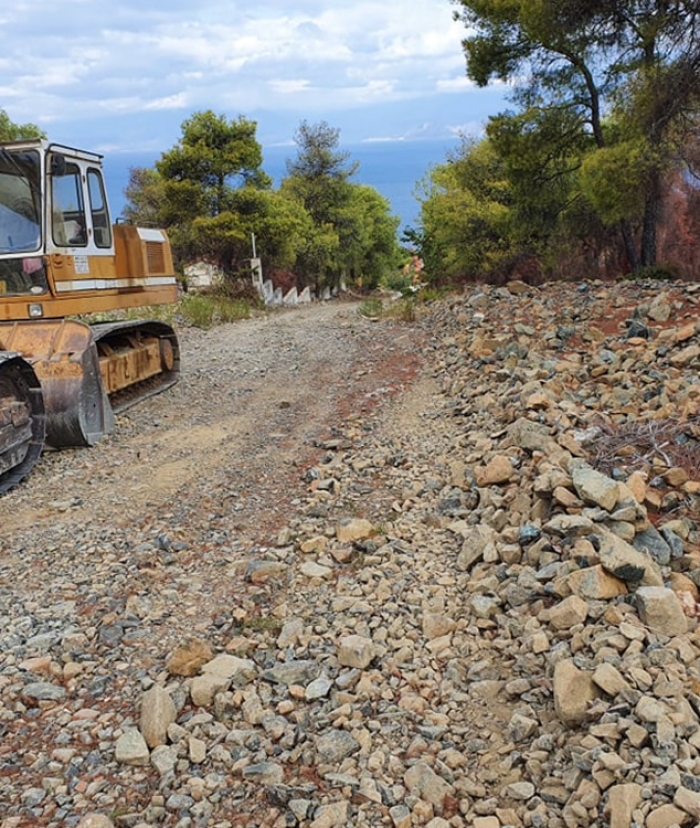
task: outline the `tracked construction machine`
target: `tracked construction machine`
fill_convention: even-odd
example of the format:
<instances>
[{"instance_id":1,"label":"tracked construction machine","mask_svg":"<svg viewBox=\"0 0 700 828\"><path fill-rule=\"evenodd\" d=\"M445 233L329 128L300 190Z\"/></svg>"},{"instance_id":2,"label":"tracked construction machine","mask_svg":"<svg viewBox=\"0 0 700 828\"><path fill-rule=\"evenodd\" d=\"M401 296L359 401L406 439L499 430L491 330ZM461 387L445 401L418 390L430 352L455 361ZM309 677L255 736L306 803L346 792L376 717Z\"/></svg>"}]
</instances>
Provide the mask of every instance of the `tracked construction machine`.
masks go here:
<instances>
[{"instance_id":1,"label":"tracked construction machine","mask_svg":"<svg viewBox=\"0 0 700 828\"><path fill-rule=\"evenodd\" d=\"M114 413L175 383L179 372L179 346L172 327L157 321L119 321L88 325L70 317L175 302L177 290L169 241L164 231L111 222L104 182L101 156L36 139L0 144L0 494L20 482L37 462L45 442L55 447L91 445L114 427Z\"/></svg>"}]
</instances>

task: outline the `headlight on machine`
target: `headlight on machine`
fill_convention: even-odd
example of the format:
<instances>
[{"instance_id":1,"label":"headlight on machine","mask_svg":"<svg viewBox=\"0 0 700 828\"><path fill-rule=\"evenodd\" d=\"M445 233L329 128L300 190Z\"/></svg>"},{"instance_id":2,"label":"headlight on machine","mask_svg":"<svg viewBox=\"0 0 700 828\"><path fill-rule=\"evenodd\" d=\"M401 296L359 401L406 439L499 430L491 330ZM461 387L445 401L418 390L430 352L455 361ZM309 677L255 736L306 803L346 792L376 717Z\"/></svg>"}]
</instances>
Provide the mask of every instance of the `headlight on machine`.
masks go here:
<instances>
[{"instance_id":1,"label":"headlight on machine","mask_svg":"<svg viewBox=\"0 0 700 828\"><path fill-rule=\"evenodd\" d=\"M43 307L41 303L32 303L28 305L29 318L39 318L43 317Z\"/></svg>"}]
</instances>

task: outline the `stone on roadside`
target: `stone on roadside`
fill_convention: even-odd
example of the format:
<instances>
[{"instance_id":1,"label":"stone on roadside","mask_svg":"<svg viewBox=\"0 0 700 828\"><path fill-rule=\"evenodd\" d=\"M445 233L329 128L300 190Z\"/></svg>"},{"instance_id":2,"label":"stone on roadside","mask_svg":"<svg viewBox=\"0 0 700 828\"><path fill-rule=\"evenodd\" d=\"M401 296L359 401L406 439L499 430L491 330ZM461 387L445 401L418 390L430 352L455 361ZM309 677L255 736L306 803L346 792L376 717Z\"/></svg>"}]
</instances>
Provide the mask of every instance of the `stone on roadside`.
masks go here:
<instances>
[{"instance_id":1,"label":"stone on roadside","mask_svg":"<svg viewBox=\"0 0 700 828\"><path fill-rule=\"evenodd\" d=\"M341 639L338 646L338 661L343 666L361 669L365 669L371 662L375 654L375 648L371 639L357 635L350 635Z\"/></svg>"},{"instance_id":2,"label":"stone on roadside","mask_svg":"<svg viewBox=\"0 0 700 828\"><path fill-rule=\"evenodd\" d=\"M691 815L672 804L666 804L658 807L648 813L645 822L645 828L671 828L674 826L682 826L691 820Z\"/></svg>"},{"instance_id":3,"label":"stone on roadside","mask_svg":"<svg viewBox=\"0 0 700 828\"><path fill-rule=\"evenodd\" d=\"M631 474L626 480L625 485L632 494L636 502L641 505L645 502L647 486L645 475L637 470Z\"/></svg>"},{"instance_id":4,"label":"stone on roadside","mask_svg":"<svg viewBox=\"0 0 700 828\"><path fill-rule=\"evenodd\" d=\"M581 624L586 620L589 610L588 603L576 595L571 595L549 609L542 612L540 617L546 619L555 630L567 630L574 626Z\"/></svg>"},{"instance_id":5,"label":"stone on roadside","mask_svg":"<svg viewBox=\"0 0 700 828\"><path fill-rule=\"evenodd\" d=\"M543 528L546 532L563 537L578 537L587 536L594 530L595 526L594 522L589 518L583 515L577 515L559 514L554 516L544 524Z\"/></svg>"},{"instance_id":6,"label":"stone on roadside","mask_svg":"<svg viewBox=\"0 0 700 828\"><path fill-rule=\"evenodd\" d=\"M373 534L373 526L369 520L357 518L344 518L339 521L336 527L336 537L341 542L347 543L368 538Z\"/></svg>"},{"instance_id":7,"label":"stone on roadside","mask_svg":"<svg viewBox=\"0 0 700 828\"><path fill-rule=\"evenodd\" d=\"M526 801L532 799L535 794L536 790L535 786L530 782L525 781L523 782L515 782L510 784L503 789L502 794L505 798L514 799L520 801Z\"/></svg>"},{"instance_id":8,"label":"stone on roadside","mask_svg":"<svg viewBox=\"0 0 700 828\"><path fill-rule=\"evenodd\" d=\"M201 739L192 736L188 740L188 757L190 762L194 764L200 764L205 761L207 752L207 746L205 741Z\"/></svg>"},{"instance_id":9,"label":"stone on roadside","mask_svg":"<svg viewBox=\"0 0 700 828\"><path fill-rule=\"evenodd\" d=\"M348 818L349 802L343 801L320 806L314 817L313 821L310 824L309 828L345 828L348 824Z\"/></svg>"},{"instance_id":10,"label":"stone on roadside","mask_svg":"<svg viewBox=\"0 0 700 828\"><path fill-rule=\"evenodd\" d=\"M217 694L228 689L231 683L230 679L224 676L213 673L205 673L192 679L190 686L190 695L192 702L195 706L205 708L211 706Z\"/></svg>"},{"instance_id":11,"label":"stone on roadside","mask_svg":"<svg viewBox=\"0 0 700 828\"><path fill-rule=\"evenodd\" d=\"M539 725L535 719L528 717L516 712L511 718L508 724L508 733L511 740L517 743L529 739L538 731Z\"/></svg>"},{"instance_id":12,"label":"stone on roadside","mask_svg":"<svg viewBox=\"0 0 700 828\"><path fill-rule=\"evenodd\" d=\"M95 813L93 814L87 814L83 816L77 824L76 828L114 828L114 823L108 816Z\"/></svg>"},{"instance_id":13,"label":"stone on roadside","mask_svg":"<svg viewBox=\"0 0 700 828\"><path fill-rule=\"evenodd\" d=\"M331 576L333 571L330 567L324 566L313 561L306 561L298 568L301 574L309 578L327 579Z\"/></svg>"},{"instance_id":14,"label":"stone on roadside","mask_svg":"<svg viewBox=\"0 0 700 828\"><path fill-rule=\"evenodd\" d=\"M171 675L190 677L196 675L203 664L212 659L214 653L210 643L200 639L191 639L176 648L168 660L166 666Z\"/></svg>"},{"instance_id":15,"label":"stone on roadside","mask_svg":"<svg viewBox=\"0 0 700 828\"><path fill-rule=\"evenodd\" d=\"M392 822L393 828L411 828L412 822L412 818L410 810L404 805L395 805L389 809L389 815Z\"/></svg>"},{"instance_id":16,"label":"stone on roadside","mask_svg":"<svg viewBox=\"0 0 700 828\"><path fill-rule=\"evenodd\" d=\"M681 785L676 790L673 797L673 804L680 809L690 815L696 822L700 821L700 792L692 790Z\"/></svg>"},{"instance_id":17,"label":"stone on roadside","mask_svg":"<svg viewBox=\"0 0 700 828\"><path fill-rule=\"evenodd\" d=\"M333 686L333 681L325 676L321 676L309 683L305 689L305 697L307 701L312 701L326 697L329 693Z\"/></svg>"},{"instance_id":18,"label":"stone on roadside","mask_svg":"<svg viewBox=\"0 0 700 828\"><path fill-rule=\"evenodd\" d=\"M496 455L488 462L486 466L478 467L475 471L475 477L477 486L482 487L486 487L503 483L508 482L516 473L510 458L508 455Z\"/></svg>"},{"instance_id":19,"label":"stone on roadside","mask_svg":"<svg viewBox=\"0 0 700 828\"><path fill-rule=\"evenodd\" d=\"M426 763L419 762L407 770L404 775L404 782L411 794L433 805L442 808L446 796L454 794L454 787L440 776Z\"/></svg>"},{"instance_id":20,"label":"stone on roadside","mask_svg":"<svg viewBox=\"0 0 700 828\"><path fill-rule=\"evenodd\" d=\"M305 554L311 554L315 553L317 554L325 552L328 546L328 538L324 535L319 535L303 541L300 545L300 551Z\"/></svg>"},{"instance_id":21,"label":"stone on roadside","mask_svg":"<svg viewBox=\"0 0 700 828\"><path fill-rule=\"evenodd\" d=\"M342 730L337 731L331 730L318 738L316 742L316 750L320 757L326 762L333 764L337 764L341 762L346 758L360 750L361 745L349 732Z\"/></svg>"},{"instance_id":22,"label":"stone on roadside","mask_svg":"<svg viewBox=\"0 0 700 828\"><path fill-rule=\"evenodd\" d=\"M501 828L501 824L499 819L495 816L488 816L484 817L475 817L473 823L473 828Z\"/></svg>"},{"instance_id":23,"label":"stone on roadside","mask_svg":"<svg viewBox=\"0 0 700 828\"><path fill-rule=\"evenodd\" d=\"M171 745L160 745L151 752L150 759L151 764L161 777L174 771L178 760L178 751L177 746Z\"/></svg>"},{"instance_id":24,"label":"stone on roadside","mask_svg":"<svg viewBox=\"0 0 700 828\"><path fill-rule=\"evenodd\" d=\"M143 694L141 703L140 720L140 731L149 747L153 748L163 744L167 741L167 734L168 726L176 720L177 716L176 708L170 693L160 685L156 684Z\"/></svg>"},{"instance_id":25,"label":"stone on roadside","mask_svg":"<svg viewBox=\"0 0 700 828\"><path fill-rule=\"evenodd\" d=\"M617 578L627 583L635 584L640 583L647 586L663 586L663 579L657 564L647 555L612 533L606 532L599 537L600 547L598 551L600 562L604 569Z\"/></svg>"},{"instance_id":26,"label":"stone on roadside","mask_svg":"<svg viewBox=\"0 0 700 828\"><path fill-rule=\"evenodd\" d=\"M150 760L150 754L148 746L142 734L135 728L129 728L122 733L117 740L115 748L115 759L117 763L126 765L141 766L148 765Z\"/></svg>"},{"instance_id":27,"label":"stone on roadside","mask_svg":"<svg viewBox=\"0 0 700 828\"><path fill-rule=\"evenodd\" d=\"M256 559L249 561L245 571L245 580L254 584L263 584L280 577L284 575L288 569L288 565L280 561L276 561L263 559Z\"/></svg>"},{"instance_id":28,"label":"stone on roadside","mask_svg":"<svg viewBox=\"0 0 700 828\"><path fill-rule=\"evenodd\" d=\"M277 646L283 649L289 646L293 646L299 641L305 630L305 625L303 619L299 618L290 618L285 621L277 639Z\"/></svg>"},{"instance_id":29,"label":"stone on roadside","mask_svg":"<svg viewBox=\"0 0 700 828\"><path fill-rule=\"evenodd\" d=\"M456 627L456 622L448 616L443 614L438 614L424 613L422 622L423 634L427 640L432 640L444 636L454 631Z\"/></svg>"},{"instance_id":30,"label":"stone on roadside","mask_svg":"<svg viewBox=\"0 0 700 828\"><path fill-rule=\"evenodd\" d=\"M470 570L475 563L485 557L493 559L497 556L495 542L496 534L491 527L481 524L475 525L467 525L461 534L463 538L462 547L457 557L456 566L457 570L465 572Z\"/></svg>"},{"instance_id":31,"label":"stone on roadside","mask_svg":"<svg viewBox=\"0 0 700 828\"><path fill-rule=\"evenodd\" d=\"M252 780L261 785L277 785L281 784L284 778L284 769L281 764L270 762L262 762L248 765L244 767L242 773L244 779Z\"/></svg>"},{"instance_id":32,"label":"stone on roadside","mask_svg":"<svg viewBox=\"0 0 700 828\"><path fill-rule=\"evenodd\" d=\"M295 660L293 659L276 665L264 671L261 677L266 681L270 681L274 683L288 686L293 685L300 685L305 686L319 676L321 672L321 665L315 661L308 659L303 659Z\"/></svg>"},{"instance_id":33,"label":"stone on roadside","mask_svg":"<svg viewBox=\"0 0 700 828\"><path fill-rule=\"evenodd\" d=\"M570 572L567 578L567 584L573 593L583 599L590 600L608 600L625 594L629 591L625 582L608 573L600 564Z\"/></svg>"},{"instance_id":34,"label":"stone on roadside","mask_svg":"<svg viewBox=\"0 0 700 828\"><path fill-rule=\"evenodd\" d=\"M609 512L613 511L618 500L619 489L617 482L590 467L582 461L576 460L571 463L570 471L574 488L577 494L584 502L594 504Z\"/></svg>"},{"instance_id":35,"label":"stone on roadside","mask_svg":"<svg viewBox=\"0 0 700 828\"><path fill-rule=\"evenodd\" d=\"M619 693L629 691L632 687L615 666L607 662L597 666L593 673L592 679L594 683L608 695L614 697Z\"/></svg>"},{"instance_id":36,"label":"stone on roadside","mask_svg":"<svg viewBox=\"0 0 700 828\"><path fill-rule=\"evenodd\" d=\"M202 666L202 674L216 676L230 680L232 686L239 688L244 686L251 682L257 675L257 667L255 662L249 659L244 659L228 654L220 654Z\"/></svg>"},{"instance_id":37,"label":"stone on roadside","mask_svg":"<svg viewBox=\"0 0 700 828\"><path fill-rule=\"evenodd\" d=\"M688 620L676 593L671 589L659 586L648 586L637 589L635 597L642 622L654 632L660 634L671 637L683 634L688 631Z\"/></svg>"},{"instance_id":38,"label":"stone on roadside","mask_svg":"<svg viewBox=\"0 0 700 828\"><path fill-rule=\"evenodd\" d=\"M632 542L634 548L652 558L655 562L661 566L665 566L669 564L671 560L671 547L661 534L651 523L644 531L637 533Z\"/></svg>"},{"instance_id":39,"label":"stone on roadside","mask_svg":"<svg viewBox=\"0 0 700 828\"><path fill-rule=\"evenodd\" d=\"M555 711L560 720L567 726L576 726L586 721L590 704L597 698L598 694L590 672L578 669L572 659L563 659L555 665L553 687Z\"/></svg>"},{"instance_id":40,"label":"stone on roadside","mask_svg":"<svg viewBox=\"0 0 700 828\"><path fill-rule=\"evenodd\" d=\"M22 687L22 695L26 698L36 701L58 701L62 699L66 696L66 691L63 687L47 682L33 682Z\"/></svg>"}]
</instances>

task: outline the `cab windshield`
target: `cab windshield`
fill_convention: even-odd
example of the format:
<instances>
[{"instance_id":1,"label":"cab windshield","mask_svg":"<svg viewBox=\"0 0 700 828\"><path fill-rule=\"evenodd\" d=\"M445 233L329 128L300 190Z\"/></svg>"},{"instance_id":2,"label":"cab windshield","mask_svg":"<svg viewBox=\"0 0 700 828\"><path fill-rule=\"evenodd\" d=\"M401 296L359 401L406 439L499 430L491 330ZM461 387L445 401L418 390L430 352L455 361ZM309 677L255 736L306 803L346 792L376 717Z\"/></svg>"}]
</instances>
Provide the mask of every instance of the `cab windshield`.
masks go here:
<instances>
[{"instance_id":1,"label":"cab windshield","mask_svg":"<svg viewBox=\"0 0 700 828\"><path fill-rule=\"evenodd\" d=\"M41 240L41 196L40 177L41 173L39 152L32 150L0 149L0 253L30 253L39 251Z\"/></svg>"},{"instance_id":2,"label":"cab windshield","mask_svg":"<svg viewBox=\"0 0 700 828\"><path fill-rule=\"evenodd\" d=\"M41 254L41 173L40 155L36 150L4 148L0 150L0 295L18 295L43 293L48 289L43 258Z\"/></svg>"}]
</instances>

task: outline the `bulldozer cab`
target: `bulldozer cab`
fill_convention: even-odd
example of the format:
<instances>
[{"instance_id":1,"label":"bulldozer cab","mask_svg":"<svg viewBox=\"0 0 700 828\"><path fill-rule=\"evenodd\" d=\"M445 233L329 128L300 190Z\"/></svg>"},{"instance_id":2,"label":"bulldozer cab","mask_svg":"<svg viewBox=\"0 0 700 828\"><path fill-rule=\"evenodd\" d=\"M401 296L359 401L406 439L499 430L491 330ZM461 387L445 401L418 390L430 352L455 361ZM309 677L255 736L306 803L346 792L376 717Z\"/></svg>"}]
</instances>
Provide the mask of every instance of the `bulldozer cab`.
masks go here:
<instances>
[{"instance_id":1,"label":"bulldozer cab","mask_svg":"<svg viewBox=\"0 0 700 828\"><path fill-rule=\"evenodd\" d=\"M50 236L47 240L47 249L81 249L93 255L111 251L113 243L110 220L99 156L90 157L85 153L71 157L58 148L50 148L48 156L49 184L48 202L51 206L50 219Z\"/></svg>"},{"instance_id":2,"label":"bulldozer cab","mask_svg":"<svg viewBox=\"0 0 700 828\"><path fill-rule=\"evenodd\" d=\"M127 224L112 224L106 194L101 155L53 143L42 138L0 144L0 321L60 317L174 302L177 297L177 287L169 241L164 231Z\"/></svg>"},{"instance_id":3,"label":"bulldozer cab","mask_svg":"<svg viewBox=\"0 0 700 828\"><path fill-rule=\"evenodd\" d=\"M0 295L40 294L50 290L43 256L55 254L78 257L114 255L114 241L101 164L101 156L52 144L42 140L6 143L0 149Z\"/></svg>"}]
</instances>

